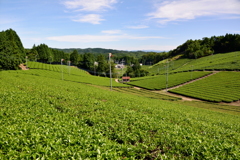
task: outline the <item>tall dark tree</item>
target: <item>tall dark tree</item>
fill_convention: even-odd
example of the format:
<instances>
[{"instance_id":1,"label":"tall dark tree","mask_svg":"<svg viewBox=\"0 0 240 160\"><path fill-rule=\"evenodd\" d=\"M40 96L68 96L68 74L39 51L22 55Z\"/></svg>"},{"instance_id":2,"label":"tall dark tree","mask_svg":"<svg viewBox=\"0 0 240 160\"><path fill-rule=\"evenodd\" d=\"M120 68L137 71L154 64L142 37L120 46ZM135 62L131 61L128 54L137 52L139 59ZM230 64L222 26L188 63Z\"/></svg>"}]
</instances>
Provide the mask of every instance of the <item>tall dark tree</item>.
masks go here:
<instances>
[{"instance_id":1,"label":"tall dark tree","mask_svg":"<svg viewBox=\"0 0 240 160\"><path fill-rule=\"evenodd\" d=\"M100 54L97 58L97 68L95 65L96 69L96 70L98 74L99 75L107 75L107 73L106 73L109 69L108 70L109 66L107 62L106 57L104 55Z\"/></svg>"},{"instance_id":2,"label":"tall dark tree","mask_svg":"<svg viewBox=\"0 0 240 160\"><path fill-rule=\"evenodd\" d=\"M78 65L80 60L80 56L78 52L76 51L78 50L74 50L73 53L70 54L70 60L72 64L77 66Z\"/></svg>"},{"instance_id":3,"label":"tall dark tree","mask_svg":"<svg viewBox=\"0 0 240 160\"><path fill-rule=\"evenodd\" d=\"M25 62L25 58L26 54L21 41L19 37L15 31L11 29L8 29L8 30L0 32L0 69L7 69L5 70L12 69L16 69L20 68L18 67L21 63Z\"/></svg>"},{"instance_id":4,"label":"tall dark tree","mask_svg":"<svg viewBox=\"0 0 240 160\"><path fill-rule=\"evenodd\" d=\"M132 65L127 67L127 69L125 73L125 75L132 77L140 77L148 75L149 72L145 70L141 69L141 65L139 63L137 59L135 59L133 64Z\"/></svg>"},{"instance_id":5,"label":"tall dark tree","mask_svg":"<svg viewBox=\"0 0 240 160\"><path fill-rule=\"evenodd\" d=\"M89 53L85 53L83 56L83 60L81 62L79 66L85 69L92 71L94 70L94 65L95 59L93 55L94 54Z\"/></svg>"}]
</instances>

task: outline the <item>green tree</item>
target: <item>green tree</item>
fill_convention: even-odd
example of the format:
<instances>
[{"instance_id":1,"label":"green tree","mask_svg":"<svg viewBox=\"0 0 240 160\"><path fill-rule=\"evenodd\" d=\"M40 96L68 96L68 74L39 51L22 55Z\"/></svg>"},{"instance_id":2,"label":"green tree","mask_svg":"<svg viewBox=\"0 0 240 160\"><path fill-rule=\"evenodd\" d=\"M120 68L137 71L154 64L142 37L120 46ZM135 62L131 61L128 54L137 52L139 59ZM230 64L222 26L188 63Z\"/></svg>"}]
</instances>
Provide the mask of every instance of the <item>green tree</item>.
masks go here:
<instances>
[{"instance_id":1,"label":"green tree","mask_svg":"<svg viewBox=\"0 0 240 160\"><path fill-rule=\"evenodd\" d=\"M79 64L80 58L79 54L76 49L75 51L74 49L73 53L70 54L70 60L72 64L77 66Z\"/></svg>"},{"instance_id":2,"label":"green tree","mask_svg":"<svg viewBox=\"0 0 240 160\"><path fill-rule=\"evenodd\" d=\"M25 58L26 54L21 41L19 37L15 31L11 29L8 29L8 30L0 32L0 69L8 70L11 69L16 69L20 68L18 66L25 61Z\"/></svg>"},{"instance_id":3,"label":"green tree","mask_svg":"<svg viewBox=\"0 0 240 160\"><path fill-rule=\"evenodd\" d=\"M104 55L100 54L99 56L98 54L97 60L98 66L97 64L96 70L98 73L98 75L105 75L108 73L106 73L109 69L108 70L109 66L107 62L106 57Z\"/></svg>"},{"instance_id":4,"label":"green tree","mask_svg":"<svg viewBox=\"0 0 240 160\"><path fill-rule=\"evenodd\" d=\"M95 59L93 55L94 54L89 53L86 53L83 55L83 59L79 65L81 67L90 71L93 71L94 69L94 65Z\"/></svg>"}]
</instances>

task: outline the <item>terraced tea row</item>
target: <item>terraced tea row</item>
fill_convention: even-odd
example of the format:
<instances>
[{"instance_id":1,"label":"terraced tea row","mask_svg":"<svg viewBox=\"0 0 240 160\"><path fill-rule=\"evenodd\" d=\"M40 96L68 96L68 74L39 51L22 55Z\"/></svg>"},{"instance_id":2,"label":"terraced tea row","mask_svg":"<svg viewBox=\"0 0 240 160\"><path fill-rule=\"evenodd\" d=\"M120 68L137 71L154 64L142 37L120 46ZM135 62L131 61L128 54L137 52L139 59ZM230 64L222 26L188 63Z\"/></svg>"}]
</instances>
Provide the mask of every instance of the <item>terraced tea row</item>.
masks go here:
<instances>
[{"instance_id":1,"label":"terraced tea row","mask_svg":"<svg viewBox=\"0 0 240 160\"><path fill-rule=\"evenodd\" d=\"M239 52L234 52L221 54L217 54L215 55L209 56L194 60L191 61L185 65L171 72L189 71L192 70L239 70L240 68L240 52L238 51Z\"/></svg>"},{"instance_id":2,"label":"terraced tea row","mask_svg":"<svg viewBox=\"0 0 240 160\"><path fill-rule=\"evenodd\" d=\"M152 66L148 67L145 66L144 68L153 74L164 74L168 71L173 73L190 71L195 70L195 71L214 70L235 70L233 71L238 70L240 69L240 52L236 50L236 52L225 53L221 54L215 54L210 56L204 57L197 59L192 59L182 58L175 60L168 61L166 60L161 61L158 63Z\"/></svg>"},{"instance_id":3,"label":"terraced tea row","mask_svg":"<svg viewBox=\"0 0 240 160\"><path fill-rule=\"evenodd\" d=\"M196 79L212 73L210 72L181 72L183 73L169 74L168 78L167 80L166 75L160 75L152 77L138 78L133 78L132 77L131 82L127 83L127 84L140 87L143 88L153 90L158 90L165 89L166 87L166 82L168 88L171 87L185 83L194 79Z\"/></svg>"},{"instance_id":4,"label":"terraced tea row","mask_svg":"<svg viewBox=\"0 0 240 160\"><path fill-rule=\"evenodd\" d=\"M19 73L24 74L28 74L38 76L42 76L56 79L60 79L68 81L78 82L82 83L98 85L103 86L110 86L110 79L105 77L101 77L93 76L87 73L87 72L80 69L68 66L62 65L53 65L35 62L30 62L32 63L29 63L30 70L22 71L16 71ZM127 87L127 85L120 83L115 82L114 78L113 80L112 78L112 86L115 87Z\"/></svg>"},{"instance_id":5,"label":"terraced tea row","mask_svg":"<svg viewBox=\"0 0 240 160\"><path fill-rule=\"evenodd\" d=\"M86 71L76 68L72 66L62 65L57 65L53 64L55 65L48 64L37 62L28 62L27 64L28 68L33 69L42 69L52 71L59 72L63 72L65 74L70 74L84 76L89 76L89 75Z\"/></svg>"},{"instance_id":6,"label":"terraced tea row","mask_svg":"<svg viewBox=\"0 0 240 160\"><path fill-rule=\"evenodd\" d=\"M240 127L239 116L234 116L176 104L169 102L137 96L103 90L86 85L78 83L25 74L21 74L14 72L1 72L0 83L0 158L3 159L240 159L240 153L239 149L240 135L239 131Z\"/></svg>"},{"instance_id":7,"label":"terraced tea row","mask_svg":"<svg viewBox=\"0 0 240 160\"><path fill-rule=\"evenodd\" d=\"M200 99L208 101L219 102L229 102L238 101L240 98L240 72L221 72L206 78L193 83L189 84L183 86L169 91L175 93L183 95Z\"/></svg>"}]
</instances>

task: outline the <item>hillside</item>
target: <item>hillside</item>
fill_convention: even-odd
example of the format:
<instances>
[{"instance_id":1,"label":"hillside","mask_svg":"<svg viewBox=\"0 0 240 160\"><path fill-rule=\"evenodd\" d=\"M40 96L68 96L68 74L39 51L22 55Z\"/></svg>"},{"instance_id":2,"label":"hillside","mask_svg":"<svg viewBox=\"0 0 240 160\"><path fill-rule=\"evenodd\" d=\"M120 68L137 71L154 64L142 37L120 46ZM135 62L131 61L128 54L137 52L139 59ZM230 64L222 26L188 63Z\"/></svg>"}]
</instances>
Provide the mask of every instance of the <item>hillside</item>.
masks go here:
<instances>
[{"instance_id":1,"label":"hillside","mask_svg":"<svg viewBox=\"0 0 240 160\"><path fill-rule=\"evenodd\" d=\"M127 71L133 68L140 68L140 65L136 58L145 52L130 52L99 49L75 50L70 54L66 51L49 48L46 44L41 44L25 51L19 38L13 30L3 31L1 35L0 73L0 159L240 159L240 118L240 106L231 106L224 103L240 102L240 87L240 60L239 51L235 51L238 46L238 41L234 44L233 48L229 47L233 44L224 42L232 42L240 36L236 35L229 35L211 38L209 42L215 42L205 46L209 39L205 38L204 44L201 40L194 41L190 40L169 53L150 53L142 56L143 60L152 64L151 58L166 59L149 66L142 66L150 72L151 76L132 78L130 83L119 83L117 79L107 77L109 66L103 53L108 52L126 56L131 64L139 64L128 67ZM81 62L83 66L89 66L95 75L95 60L99 61L98 67L107 66L105 70L97 70L103 77L91 75L85 71L69 64L75 60L74 65ZM185 101L173 95L176 94L195 98L200 101ZM217 46L224 50L224 54L214 53L212 49ZM12 70L18 68L19 63L24 70ZM91 52L80 56L79 52ZM114 66L113 60L110 64L111 71ZM177 88L170 88L181 84L185 84ZM115 71L112 76L120 76ZM99 54L96 59L93 54ZM127 57L132 53L134 57ZM138 72L139 77L142 72Z\"/></svg>"},{"instance_id":2,"label":"hillside","mask_svg":"<svg viewBox=\"0 0 240 160\"><path fill-rule=\"evenodd\" d=\"M4 159L60 159L160 159L240 159L239 145L240 129L239 117L225 113L221 113L192 107L178 103L143 97L106 90L80 83L50 78L43 76L31 74L22 74L18 71L2 71L0 74L0 88L1 92L0 107L0 157ZM50 75L52 71L45 70L46 75ZM31 70L21 71L22 72L27 72Z\"/></svg>"},{"instance_id":3,"label":"hillside","mask_svg":"<svg viewBox=\"0 0 240 160\"><path fill-rule=\"evenodd\" d=\"M154 76L150 76L138 78L131 78L131 82L128 83L128 85L135 86L143 88L150 90L159 90L168 89L175 86L197 79L211 73L211 71L220 71L218 74L210 76L200 80L193 83L184 85L176 89L169 90L169 92L194 98L201 100L212 102L225 102L229 103L234 102L238 102L240 99L240 92L238 86L240 86L239 82L240 76L239 72L240 68L240 51L221 54L217 54L204 57L196 59L189 59L181 57L168 59L161 61L153 66L143 67L147 70Z\"/></svg>"},{"instance_id":4,"label":"hillside","mask_svg":"<svg viewBox=\"0 0 240 160\"><path fill-rule=\"evenodd\" d=\"M110 53L111 53L118 57L129 56L137 58L141 58L144 55L149 53L151 52L143 51L131 51L117 50L113 49L97 48L88 48L84 49L78 48L69 48L65 49L53 48L61 51L62 51L66 53L72 53L75 49L80 54L88 53L92 53L92 54L96 55L100 54L107 55Z\"/></svg>"}]
</instances>

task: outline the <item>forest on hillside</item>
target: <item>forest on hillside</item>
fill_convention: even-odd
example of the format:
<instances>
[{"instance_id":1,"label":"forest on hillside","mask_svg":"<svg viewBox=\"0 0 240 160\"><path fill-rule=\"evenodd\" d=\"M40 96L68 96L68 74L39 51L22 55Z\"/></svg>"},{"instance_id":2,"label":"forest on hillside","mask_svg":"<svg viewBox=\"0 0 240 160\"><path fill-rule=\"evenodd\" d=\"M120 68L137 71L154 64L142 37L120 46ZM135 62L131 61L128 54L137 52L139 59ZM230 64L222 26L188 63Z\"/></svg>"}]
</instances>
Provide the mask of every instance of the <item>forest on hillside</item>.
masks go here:
<instances>
[{"instance_id":1,"label":"forest on hillside","mask_svg":"<svg viewBox=\"0 0 240 160\"><path fill-rule=\"evenodd\" d=\"M106 56L109 54L107 53L111 53L115 55L115 57L121 57L128 56L136 58L140 58L144 55L149 53L153 53L151 52L139 51L133 51L117 50L113 49L97 48L84 48L86 49L76 48L63 49L53 48L61 51L62 51L66 53L72 53L75 49L79 54L90 53L91 53L96 56L97 55L102 54ZM155 52L158 53L160 52Z\"/></svg>"},{"instance_id":2,"label":"forest on hillside","mask_svg":"<svg viewBox=\"0 0 240 160\"><path fill-rule=\"evenodd\" d=\"M108 60L108 53L112 53L113 57L111 57L111 66L114 67L114 64L124 64L129 66L127 73L130 74L135 75L135 68L138 76L139 72L143 72L142 76L148 73L142 70L139 64L140 62L144 65L152 65L162 60L179 55L186 58L198 58L206 56L213 54L224 53L235 51L240 51L240 34L227 34L224 36L213 36L209 38L207 37L197 40L188 40L184 43L180 45L175 49L168 52L155 52L133 51L125 51L109 49L100 48L74 49L62 49L50 48L45 44L35 45L35 43L31 49L24 49L20 38L14 30L8 28L8 30L0 32L0 69L8 70L11 69L18 69L19 64L27 62L25 60L36 61L46 63L59 63L68 64L74 65L94 73L98 72L98 75L106 75L109 69Z\"/></svg>"},{"instance_id":3,"label":"forest on hillside","mask_svg":"<svg viewBox=\"0 0 240 160\"><path fill-rule=\"evenodd\" d=\"M170 57L171 56L175 56L181 54L185 56L183 57L190 58L198 58L206 56L213 54L224 53L236 51L240 51L240 35L238 34L227 34L224 36L213 36L209 38L207 37L205 37L200 40L188 40L184 43L181 45L180 45L175 49L169 52Z\"/></svg>"}]
</instances>

